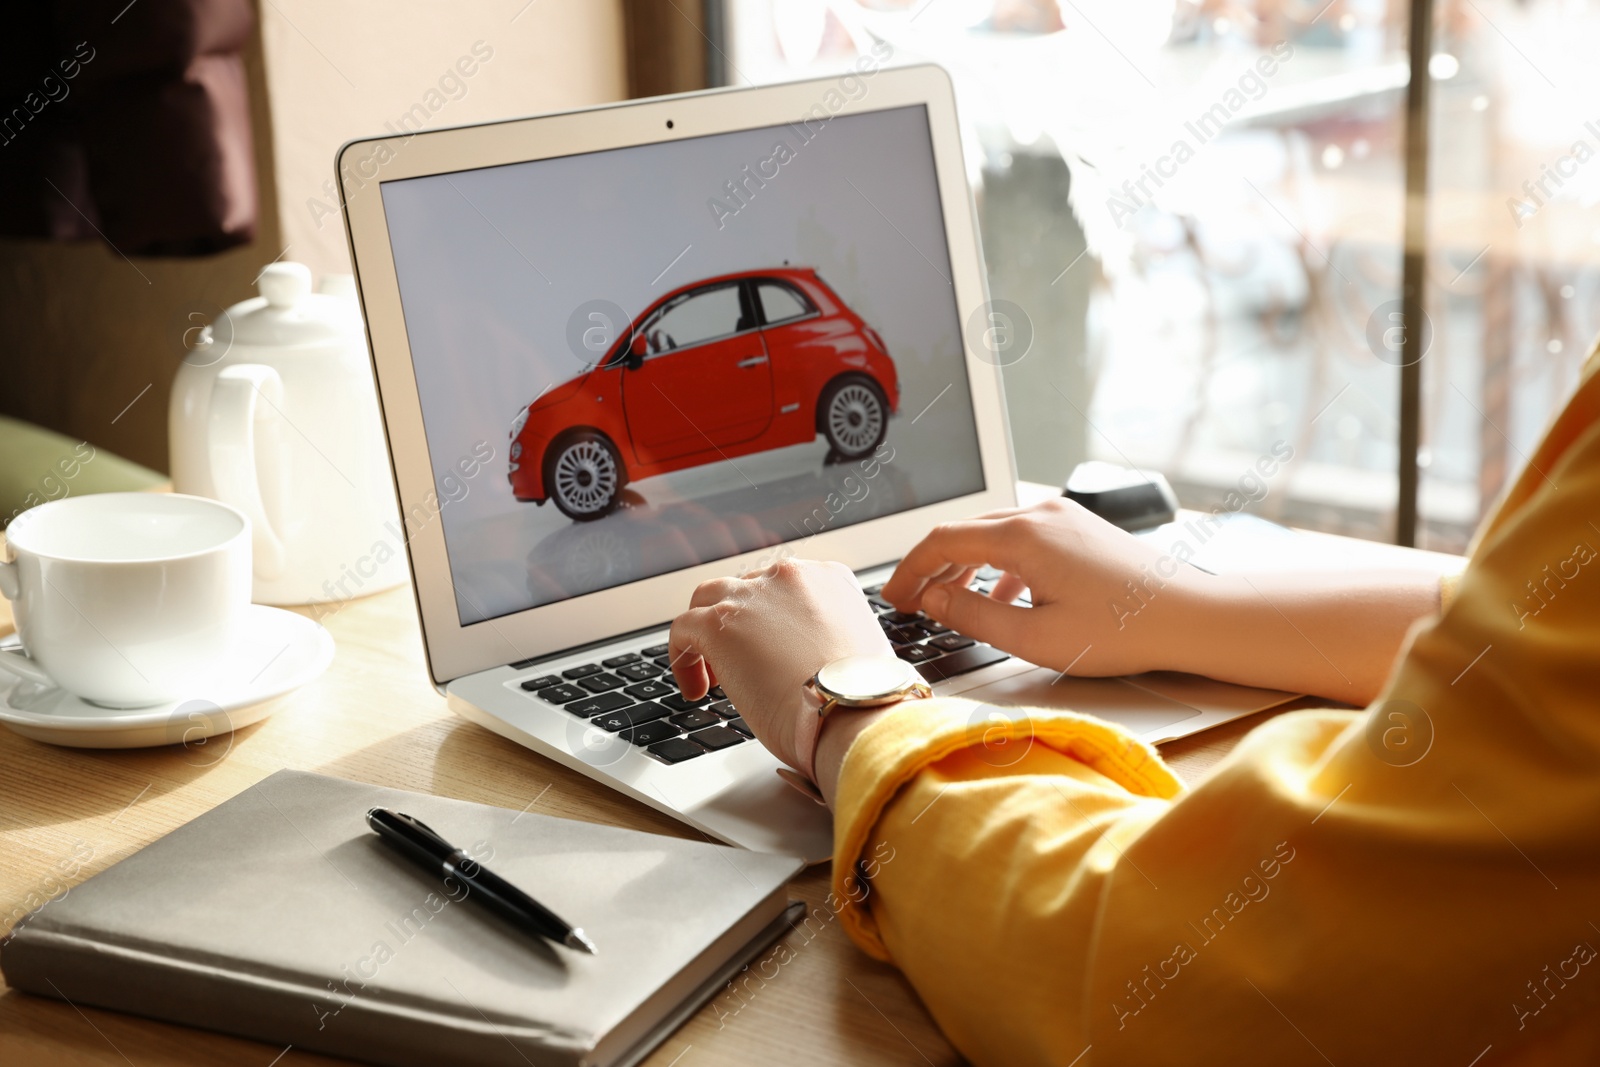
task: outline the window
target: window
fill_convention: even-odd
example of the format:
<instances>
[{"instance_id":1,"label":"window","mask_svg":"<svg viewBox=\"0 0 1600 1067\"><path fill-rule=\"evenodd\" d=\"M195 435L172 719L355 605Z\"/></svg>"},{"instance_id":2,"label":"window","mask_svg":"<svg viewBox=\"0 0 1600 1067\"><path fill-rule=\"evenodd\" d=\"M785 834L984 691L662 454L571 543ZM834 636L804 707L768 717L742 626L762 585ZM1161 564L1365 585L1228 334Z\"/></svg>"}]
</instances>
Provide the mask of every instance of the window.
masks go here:
<instances>
[{"instance_id":1,"label":"window","mask_svg":"<svg viewBox=\"0 0 1600 1067\"><path fill-rule=\"evenodd\" d=\"M1424 329L1432 344L1421 358L1418 543L1426 548L1460 549L1471 526L1492 505L1532 454L1549 419L1571 391L1600 326L1600 223L1593 206L1600 195L1600 123L1593 122L1597 69L1592 59L1600 42L1600 11L1591 5L1539 0L1479 0L1460 6L1435 2L1429 109L1431 123Z\"/></svg>"},{"instance_id":2,"label":"window","mask_svg":"<svg viewBox=\"0 0 1600 1067\"><path fill-rule=\"evenodd\" d=\"M656 316L654 323L645 329L651 355L699 344L735 333L749 326L743 320L739 287L735 284L700 290L675 298Z\"/></svg>"},{"instance_id":3,"label":"window","mask_svg":"<svg viewBox=\"0 0 1600 1067\"><path fill-rule=\"evenodd\" d=\"M762 281L757 287L764 323L772 325L811 314L814 310L799 292L786 284Z\"/></svg>"}]
</instances>

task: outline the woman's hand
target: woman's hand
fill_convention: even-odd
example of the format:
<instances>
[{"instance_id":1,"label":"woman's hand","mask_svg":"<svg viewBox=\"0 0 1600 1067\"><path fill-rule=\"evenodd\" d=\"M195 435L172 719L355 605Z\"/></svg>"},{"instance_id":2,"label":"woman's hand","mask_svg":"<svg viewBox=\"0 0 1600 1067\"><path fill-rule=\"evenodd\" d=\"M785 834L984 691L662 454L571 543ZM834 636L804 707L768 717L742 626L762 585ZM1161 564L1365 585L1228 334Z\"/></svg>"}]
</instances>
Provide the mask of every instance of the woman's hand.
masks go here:
<instances>
[{"instance_id":1,"label":"woman's hand","mask_svg":"<svg viewBox=\"0 0 1600 1067\"><path fill-rule=\"evenodd\" d=\"M939 622L1033 662L1077 675L1106 676L1179 666L1174 645L1185 621L1194 618L1207 593L1208 575L1099 518L1072 502L1059 498L1028 508L1006 510L937 527L902 560L881 594L902 611L921 610ZM985 564L1005 571L989 596L966 588L975 570ZM1032 608L1010 603L1025 589L1031 590Z\"/></svg>"},{"instance_id":2,"label":"woman's hand","mask_svg":"<svg viewBox=\"0 0 1600 1067\"><path fill-rule=\"evenodd\" d=\"M906 556L881 594L905 612L920 609L947 626L1036 663L1075 675L1106 676L1157 670L1183 671L1246 685L1327 696L1361 706L1378 695L1411 625L1439 609L1438 580L1449 558L1419 555L1417 570L1360 570L1344 567L1215 576L1108 523L1068 500L1058 498L1029 508L1004 511L938 527ZM966 588L976 568L987 563L1006 572L987 596ZM1010 603L1025 588L1031 590L1032 608Z\"/></svg>"},{"instance_id":3,"label":"woman's hand","mask_svg":"<svg viewBox=\"0 0 1600 1067\"><path fill-rule=\"evenodd\" d=\"M763 744L781 760L810 777L818 727L815 704L806 698L805 683L825 664L850 655L893 654L891 647L850 570L842 564L786 559L742 578L719 578L702 583L692 595L690 608L677 617L670 630L669 649L674 675L686 698L697 699L718 683Z\"/></svg>"}]
</instances>

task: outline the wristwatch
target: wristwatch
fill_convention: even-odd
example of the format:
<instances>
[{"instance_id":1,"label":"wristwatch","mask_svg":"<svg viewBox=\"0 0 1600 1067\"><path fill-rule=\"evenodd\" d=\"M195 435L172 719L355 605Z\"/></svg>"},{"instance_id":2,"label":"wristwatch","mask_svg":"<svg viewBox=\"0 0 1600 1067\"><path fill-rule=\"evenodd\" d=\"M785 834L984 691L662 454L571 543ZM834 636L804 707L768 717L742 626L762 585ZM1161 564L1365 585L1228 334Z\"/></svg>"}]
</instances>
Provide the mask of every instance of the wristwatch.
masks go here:
<instances>
[{"instance_id":1,"label":"wristwatch","mask_svg":"<svg viewBox=\"0 0 1600 1067\"><path fill-rule=\"evenodd\" d=\"M819 804L826 803L814 780L815 745L820 735L821 723L837 708L869 709L889 705L905 699L932 697L932 689L911 664L893 655L859 655L834 660L817 671L805 684L806 693L817 706L816 726L801 729L810 734L810 741L800 753L806 765L798 770L780 766L776 772L786 782Z\"/></svg>"},{"instance_id":2,"label":"wristwatch","mask_svg":"<svg viewBox=\"0 0 1600 1067\"><path fill-rule=\"evenodd\" d=\"M912 664L892 654L851 656L832 661L817 671L806 684L820 699L817 718L824 719L837 708L872 708L894 703L907 698L928 698L933 691Z\"/></svg>"}]
</instances>

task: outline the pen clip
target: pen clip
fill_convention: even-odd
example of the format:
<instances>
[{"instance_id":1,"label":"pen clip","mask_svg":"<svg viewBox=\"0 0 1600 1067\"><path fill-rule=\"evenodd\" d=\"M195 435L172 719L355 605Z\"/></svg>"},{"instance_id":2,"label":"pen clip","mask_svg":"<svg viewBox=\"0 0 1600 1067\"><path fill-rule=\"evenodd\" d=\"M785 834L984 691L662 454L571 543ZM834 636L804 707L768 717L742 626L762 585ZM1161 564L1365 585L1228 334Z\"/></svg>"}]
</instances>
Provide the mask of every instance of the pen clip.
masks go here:
<instances>
[{"instance_id":1,"label":"pen clip","mask_svg":"<svg viewBox=\"0 0 1600 1067\"><path fill-rule=\"evenodd\" d=\"M391 840L403 847L425 856L432 862L446 863L458 849L425 823L413 816L387 808L375 807L368 810L366 820L371 828L381 836Z\"/></svg>"},{"instance_id":2,"label":"pen clip","mask_svg":"<svg viewBox=\"0 0 1600 1067\"><path fill-rule=\"evenodd\" d=\"M366 821L375 828L380 816L426 833L442 841L443 837L421 820L411 815L392 809L380 807L373 807L366 812Z\"/></svg>"},{"instance_id":3,"label":"pen clip","mask_svg":"<svg viewBox=\"0 0 1600 1067\"><path fill-rule=\"evenodd\" d=\"M413 816L400 812L390 811L398 818L404 820L416 828L431 835L442 843L446 843L444 838L436 831L423 821Z\"/></svg>"}]
</instances>

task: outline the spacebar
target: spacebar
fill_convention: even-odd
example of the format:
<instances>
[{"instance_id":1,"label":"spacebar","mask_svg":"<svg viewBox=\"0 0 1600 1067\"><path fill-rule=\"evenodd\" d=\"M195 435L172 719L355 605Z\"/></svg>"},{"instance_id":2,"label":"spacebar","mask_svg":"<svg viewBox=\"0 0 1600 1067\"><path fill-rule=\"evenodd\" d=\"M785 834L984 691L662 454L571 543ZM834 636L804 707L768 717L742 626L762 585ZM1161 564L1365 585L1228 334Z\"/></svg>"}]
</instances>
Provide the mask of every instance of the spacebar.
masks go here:
<instances>
[{"instance_id":1,"label":"spacebar","mask_svg":"<svg viewBox=\"0 0 1600 1067\"><path fill-rule=\"evenodd\" d=\"M936 682L974 671L1010 658L1008 654L991 646L978 645L917 665L917 669L928 683Z\"/></svg>"}]
</instances>

